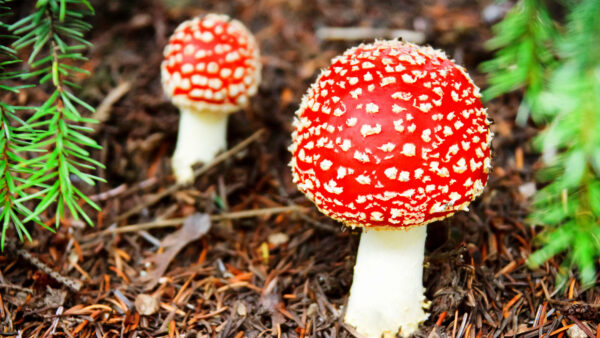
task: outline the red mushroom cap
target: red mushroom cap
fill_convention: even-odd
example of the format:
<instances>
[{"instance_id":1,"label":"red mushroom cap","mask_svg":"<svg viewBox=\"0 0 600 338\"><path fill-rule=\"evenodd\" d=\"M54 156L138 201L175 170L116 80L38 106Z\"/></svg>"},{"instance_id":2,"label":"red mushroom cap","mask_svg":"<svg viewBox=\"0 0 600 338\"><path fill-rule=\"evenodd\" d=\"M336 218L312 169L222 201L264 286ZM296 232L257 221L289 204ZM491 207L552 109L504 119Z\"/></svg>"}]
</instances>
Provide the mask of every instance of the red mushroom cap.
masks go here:
<instances>
[{"instance_id":1,"label":"red mushroom cap","mask_svg":"<svg viewBox=\"0 0 600 338\"><path fill-rule=\"evenodd\" d=\"M246 105L249 97L255 94L260 80L260 71L259 50L253 36L240 21L230 19L227 15L210 14L202 18L196 18L183 22L177 27L164 51L164 60L161 65L162 81L164 90L177 106L191 109L227 113L232 112Z\"/></svg>"},{"instance_id":2,"label":"red mushroom cap","mask_svg":"<svg viewBox=\"0 0 600 338\"><path fill-rule=\"evenodd\" d=\"M400 227L423 225L446 217L460 210L465 210L470 201L481 194L486 183L490 166L490 148L491 136L485 108L481 104L479 90L462 67L456 65L440 51L399 41L380 41L352 48L333 60L331 66L322 72L303 99L294 124L291 166L294 180L300 189L325 214L348 225L371 227L379 226Z\"/></svg>"}]
</instances>

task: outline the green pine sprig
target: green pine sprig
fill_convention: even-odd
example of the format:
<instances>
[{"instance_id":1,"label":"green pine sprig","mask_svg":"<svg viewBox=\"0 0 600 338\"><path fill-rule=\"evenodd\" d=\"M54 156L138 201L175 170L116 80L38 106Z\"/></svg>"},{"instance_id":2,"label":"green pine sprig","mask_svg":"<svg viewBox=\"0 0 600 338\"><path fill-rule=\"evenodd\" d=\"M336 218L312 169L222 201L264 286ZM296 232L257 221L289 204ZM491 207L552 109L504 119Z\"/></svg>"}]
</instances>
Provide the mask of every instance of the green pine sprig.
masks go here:
<instances>
[{"instance_id":1,"label":"green pine sprig","mask_svg":"<svg viewBox=\"0 0 600 338\"><path fill-rule=\"evenodd\" d=\"M20 240L31 239L30 234L22 220L34 214L25 204L23 200L28 198L28 194L23 183L25 178L34 175L34 163L25 159L21 156L23 148L29 146L31 140L35 138L35 133L18 115L18 111L24 108L5 102L0 102L0 221L1 227L0 246L3 250L7 230L13 225ZM16 93L27 86L14 83L26 75L24 71L14 68L22 62L18 58L14 49L7 46L0 45L0 92ZM0 0L0 30L2 30L0 37L13 40L17 37L9 33L9 26L3 20L11 15L8 0ZM38 217L33 217L33 221L45 227Z\"/></svg>"},{"instance_id":2,"label":"green pine sprig","mask_svg":"<svg viewBox=\"0 0 600 338\"><path fill-rule=\"evenodd\" d=\"M555 59L553 53L552 45L557 36L555 25L549 15L543 0L520 0L502 21L493 27L494 37L485 43L488 49L498 50L494 58L481 64L481 69L489 74L489 87L482 93L485 100L489 100L511 91L522 88L525 92L517 117L517 122L522 125L527 121L531 110L537 111L537 100L544 87L544 81L555 66Z\"/></svg>"},{"instance_id":3,"label":"green pine sprig","mask_svg":"<svg viewBox=\"0 0 600 338\"><path fill-rule=\"evenodd\" d=\"M525 91L524 98L536 104L530 105L532 116L536 122L547 122L545 128L534 141L536 148L540 150L546 167L538 173L538 180L548 183L535 194L533 201L533 211L529 218L531 223L546 226L545 230L538 239L542 247L531 255L528 262L530 266L538 266L558 253L565 252L566 256L562 263L558 282L564 281L566 274L575 265L579 271L579 277L585 287L593 285L596 277L596 264L600 255L600 74L600 3L596 0L581 0L568 3L566 25L542 43L548 47L547 53L554 56L551 62L536 61L537 65L526 70L539 69L541 87L533 87L521 82ZM499 69L487 69L491 71L490 77L498 79ZM517 49L522 41L513 41L510 48ZM511 91L507 83L499 93ZM507 26L496 26L500 35ZM507 66L519 68L522 64L514 63ZM530 50L529 59L534 58L536 53ZM541 18L548 18L547 12L540 14ZM496 56L500 54L508 47L504 47ZM504 24L512 19L507 17Z\"/></svg>"},{"instance_id":4,"label":"green pine sprig","mask_svg":"<svg viewBox=\"0 0 600 338\"><path fill-rule=\"evenodd\" d=\"M37 0L34 12L9 26L4 24L16 38L11 48L5 46L1 49L16 55L14 51L29 51L27 63L31 69L27 72L15 72L9 79L25 81L38 80L39 86L48 92L48 99L38 107L27 107L34 112L26 121L19 118L18 109L3 109L2 122L6 143L4 153L7 169L0 172L0 197L9 196L13 201L5 205L2 211L6 216L1 240L3 245L9 222L14 225L20 238L30 237L23 224L31 221L41 224L41 215L50 208L54 209L54 224L56 228L68 213L75 219L84 219L89 225L94 224L82 207L86 204L98 210L98 206L85 195L74 183L75 178L91 186L102 179L90 173L103 165L92 158L88 149L101 149L96 141L85 134L92 130L83 124L97 122L82 115L85 111L94 112L93 108L75 94L79 88L73 78L80 73L89 73L76 65L87 60L81 53L92 45L83 36L91 28L85 17L93 14L93 9L87 0ZM20 90L15 86L5 85L9 91ZM8 59L9 64L21 61L13 57ZM29 210L26 204L35 206ZM3 1L2 6L9 2Z\"/></svg>"}]
</instances>

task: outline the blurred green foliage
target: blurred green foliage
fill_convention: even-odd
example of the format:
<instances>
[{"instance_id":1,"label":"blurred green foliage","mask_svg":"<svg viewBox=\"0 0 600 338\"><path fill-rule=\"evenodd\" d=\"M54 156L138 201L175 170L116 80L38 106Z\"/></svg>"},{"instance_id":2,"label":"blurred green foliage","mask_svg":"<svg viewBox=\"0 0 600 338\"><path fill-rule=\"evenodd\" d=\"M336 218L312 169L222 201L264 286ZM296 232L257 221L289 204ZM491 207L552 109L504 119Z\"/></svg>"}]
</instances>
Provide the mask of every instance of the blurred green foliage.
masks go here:
<instances>
[{"instance_id":1,"label":"blurred green foliage","mask_svg":"<svg viewBox=\"0 0 600 338\"><path fill-rule=\"evenodd\" d=\"M523 90L523 98L516 122L526 123L529 117L544 128L534 142L535 147L542 152L545 168L539 172L538 179L545 184L534 196L533 207L529 220L532 224L546 227L539 237L541 247L529 257L529 266L536 267L560 252L567 253L561 266L558 284L562 282L573 266L578 267L580 280L585 287L593 285L596 279L596 264L600 254L600 33L600 0L563 1L552 4L566 10L565 18L551 18L546 3L540 0L520 0L501 22L494 27L495 37L488 42L488 47L497 50L493 59L482 64L482 69L489 73L490 86L483 94L487 100L517 89Z\"/></svg>"}]
</instances>

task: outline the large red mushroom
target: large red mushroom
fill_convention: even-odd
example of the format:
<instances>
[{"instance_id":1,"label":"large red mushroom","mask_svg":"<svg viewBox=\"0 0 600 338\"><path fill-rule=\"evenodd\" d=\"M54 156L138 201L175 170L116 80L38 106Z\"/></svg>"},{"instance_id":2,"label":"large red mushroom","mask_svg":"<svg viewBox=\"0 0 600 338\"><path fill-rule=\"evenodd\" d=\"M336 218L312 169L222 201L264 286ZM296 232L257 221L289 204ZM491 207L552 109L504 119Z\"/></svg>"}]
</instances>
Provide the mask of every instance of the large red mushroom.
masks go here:
<instances>
[{"instance_id":1,"label":"large red mushroom","mask_svg":"<svg viewBox=\"0 0 600 338\"><path fill-rule=\"evenodd\" d=\"M491 134L485 108L481 104L479 90L462 67L447 58L442 51L398 41L378 41L350 49L332 61L331 66L322 72L303 99L294 123L291 166L294 180L302 192L325 214L349 226L363 228L345 318L346 323L357 328L357 332L369 337L397 334L411 335L428 316L424 309L426 302L422 280L426 224L445 218L467 207L485 188L490 167L490 150Z\"/></svg>"},{"instance_id":2,"label":"large red mushroom","mask_svg":"<svg viewBox=\"0 0 600 338\"><path fill-rule=\"evenodd\" d=\"M247 106L250 97L256 93L260 78L261 67L258 47L253 36L240 22L225 15L209 14L202 18L195 18L181 23L176 29L164 50L164 60L161 65L161 77L164 90L181 112L177 144L172 160L172 166L178 182L189 183L193 178L192 165L198 162L208 162L220 151L226 148L226 136L227 118L229 114Z\"/></svg>"}]
</instances>

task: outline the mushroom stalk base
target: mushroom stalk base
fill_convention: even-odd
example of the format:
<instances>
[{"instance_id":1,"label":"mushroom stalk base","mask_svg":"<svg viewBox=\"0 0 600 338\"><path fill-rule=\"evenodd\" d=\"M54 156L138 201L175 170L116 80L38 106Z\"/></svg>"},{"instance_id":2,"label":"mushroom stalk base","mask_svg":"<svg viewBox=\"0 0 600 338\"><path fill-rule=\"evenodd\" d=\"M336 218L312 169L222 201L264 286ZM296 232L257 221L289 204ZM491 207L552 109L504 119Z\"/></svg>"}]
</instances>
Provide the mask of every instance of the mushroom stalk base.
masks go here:
<instances>
[{"instance_id":1,"label":"mushroom stalk base","mask_svg":"<svg viewBox=\"0 0 600 338\"><path fill-rule=\"evenodd\" d=\"M175 151L172 160L172 166L177 182L183 184L193 182L193 172L192 165L200 162L207 163L211 161L218 152L226 148L226 135L228 114L201 112L189 110L184 108L179 112L181 113L179 125L178 138Z\"/></svg>"},{"instance_id":2,"label":"mushroom stalk base","mask_svg":"<svg viewBox=\"0 0 600 338\"><path fill-rule=\"evenodd\" d=\"M353 283L351 289L344 321L355 328L358 333L367 337L394 337L399 330L402 336L408 336L417 330L420 323L426 320L428 316L422 308L427 305L422 282L423 274L424 249L426 236L426 226L416 226L403 230L374 230L362 231L354 272Z\"/></svg>"}]
</instances>

